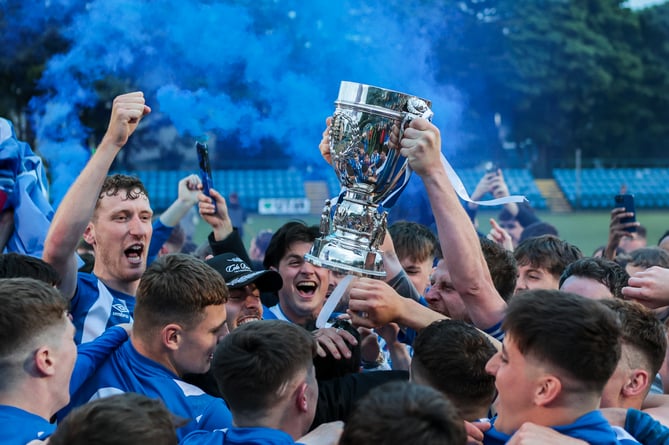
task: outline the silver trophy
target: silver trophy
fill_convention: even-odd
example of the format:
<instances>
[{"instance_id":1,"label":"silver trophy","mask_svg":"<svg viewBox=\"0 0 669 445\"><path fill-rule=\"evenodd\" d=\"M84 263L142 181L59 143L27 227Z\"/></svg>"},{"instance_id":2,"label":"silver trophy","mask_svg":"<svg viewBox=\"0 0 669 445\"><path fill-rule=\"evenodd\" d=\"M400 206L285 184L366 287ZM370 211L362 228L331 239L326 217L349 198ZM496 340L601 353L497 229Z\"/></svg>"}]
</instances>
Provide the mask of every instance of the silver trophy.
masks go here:
<instances>
[{"instance_id":1,"label":"silver trophy","mask_svg":"<svg viewBox=\"0 0 669 445\"><path fill-rule=\"evenodd\" d=\"M312 264L340 272L354 275L381 278L385 276L381 254L379 247L386 233L387 221L387 212L408 182L411 173L406 158L400 155L399 143L409 122L416 117L432 118L431 101L399 92L354 82L341 81L340 88L330 133L330 152L333 166L343 189L342 193L336 202L327 201L321 217L320 229L322 237L315 240L311 250L304 258Z\"/></svg>"}]
</instances>

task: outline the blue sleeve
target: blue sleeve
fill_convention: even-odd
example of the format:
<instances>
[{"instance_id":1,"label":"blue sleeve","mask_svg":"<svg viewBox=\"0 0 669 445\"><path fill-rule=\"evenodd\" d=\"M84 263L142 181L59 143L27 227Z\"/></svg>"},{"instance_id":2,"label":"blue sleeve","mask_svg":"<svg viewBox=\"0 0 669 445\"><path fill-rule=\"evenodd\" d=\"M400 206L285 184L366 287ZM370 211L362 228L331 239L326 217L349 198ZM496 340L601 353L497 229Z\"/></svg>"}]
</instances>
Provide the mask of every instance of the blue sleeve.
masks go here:
<instances>
[{"instance_id":1,"label":"blue sleeve","mask_svg":"<svg viewBox=\"0 0 669 445\"><path fill-rule=\"evenodd\" d=\"M499 322L492 326L488 328L482 329L481 330L487 334L501 342L503 341L505 334L504 330L502 328L502 324L503 320L500 320Z\"/></svg>"},{"instance_id":2,"label":"blue sleeve","mask_svg":"<svg viewBox=\"0 0 669 445\"><path fill-rule=\"evenodd\" d=\"M399 333L398 334L398 341L409 346L412 346L415 339L417 335L417 333L414 329L410 328L405 328L407 329L400 329Z\"/></svg>"},{"instance_id":3,"label":"blue sleeve","mask_svg":"<svg viewBox=\"0 0 669 445\"><path fill-rule=\"evenodd\" d=\"M524 228L532 224L540 221L541 220L537 217L532 208L528 203L523 202L518 204L518 214L516 215L516 219L520 225Z\"/></svg>"},{"instance_id":4,"label":"blue sleeve","mask_svg":"<svg viewBox=\"0 0 669 445\"><path fill-rule=\"evenodd\" d=\"M153 231L148 251L147 258L147 265L151 264L156 258L161 248L170 236L174 228L164 225L158 217L153 224Z\"/></svg>"},{"instance_id":5,"label":"blue sleeve","mask_svg":"<svg viewBox=\"0 0 669 445\"><path fill-rule=\"evenodd\" d=\"M227 237L222 240L216 241L213 232L208 235L208 240L214 256L224 253L234 253L245 262L250 265L252 262L245 247L238 228L233 228L233 232L228 235Z\"/></svg>"},{"instance_id":6,"label":"blue sleeve","mask_svg":"<svg viewBox=\"0 0 669 445\"><path fill-rule=\"evenodd\" d=\"M48 183L45 170L41 158L34 153L28 143L18 140L14 131L11 121L1 118L4 127L11 133L0 144L0 190L6 195L6 199L0 211L12 208L14 213L14 228L2 249L6 248L8 252L17 252L41 258L48 229L54 214L54 210L47 198Z\"/></svg>"},{"instance_id":7,"label":"blue sleeve","mask_svg":"<svg viewBox=\"0 0 669 445\"><path fill-rule=\"evenodd\" d=\"M224 444L224 433L221 431L206 431L198 430L190 433L182 439L179 443L179 445L219 445Z\"/></svg>"},{"instance_id":8,"label":"blue sleeve","mask_svg":"<svg viewBox=\"0 0 669 445\"><path fill-rule=\"evenodd\" d=\"M219 398L215 398L208 406L203 414L201 419L198 420L198 428L207 431L213 431L218 429L229 428L233 426L232 415L224 400Z\"/></svg>"},{"instance_id":9,"label":"blue sleeve","mask_svg":"<svg viewBox=\"0 0 669 445\"><path fill-rule=\"evenodd\" d=\"M663 425L648 414L638 410L630 408L627 413L624 429L638 441L645 444L664 444L669 443L669 428Z\"/></svg>"},{"instance_id":10,"label":"blue sleeve","mask_svg":"<svg viewBox=\"0 0 669 445\"><path fill-rule=\"evenodd\" d=\"M70 382L70 394L74 394L84 382L94 374L99 366L108 358L110 354L114 351L128 339L128 335L125 329L119 326L114 326L109 328L99 337L93 341L78 345L78 349L77 358Z\"/></svg>"}]
</instances>

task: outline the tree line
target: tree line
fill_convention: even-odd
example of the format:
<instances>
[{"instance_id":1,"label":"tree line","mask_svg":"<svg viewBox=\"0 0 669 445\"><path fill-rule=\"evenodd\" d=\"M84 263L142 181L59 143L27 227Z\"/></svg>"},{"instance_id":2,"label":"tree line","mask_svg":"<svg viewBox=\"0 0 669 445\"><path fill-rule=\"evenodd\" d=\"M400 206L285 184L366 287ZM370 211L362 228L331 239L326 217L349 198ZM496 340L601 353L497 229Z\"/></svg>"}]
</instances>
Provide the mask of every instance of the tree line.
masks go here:
<instances>
[{"instance_id":1,"label":"tree line","mask_svg":"<svg viewBox=\"0 0 669 445\"><path fill-rule=\"evenodd\" d=\"M458 130L461 145L459 163L473 164L487 158L511 166L531 166L539 176L557 166L572 166L576 148L588 162L596 159L607 167L662 162L669 144L669 3L634 11L621 0L395 0L358 5L350 1L346 14L362 28L383 13L392 15L407 33L422 35L429 46L424 56L436 83L452 86L460 94L463 105ZM91 2L79 0L63 1L57 14L37 2L9 0L0 5L0 41L4 42L0 60L0 115L13 121L22 139L34 144L35 131L30 109L33 98L46 94L39 82L49 62L70 50L74 43L64 32ZM252 4L239 0L228 3L249 9L254 32L267 34L268 24L295 38L285 56L291 69L308 68L328 62L314 58L314 35L307 39L297 20L288 21L272 15L281 13L282 2L262 0ZM78 112L83 125L90 128L90 140L98 140L105 130L108 101L123 88L132 86L127 77L108 72L94 84L100 102ZM238 96L253 94L253 89L245 84L234 93ZM281 141L266 141L273 151L281 150ZM356 44L365 45L364 35ZM328 35L330 43L340 41ZM321 20L328 20L326 9ZM245 70L236 66L242 76Z\"/></svg>"}]
</instances>

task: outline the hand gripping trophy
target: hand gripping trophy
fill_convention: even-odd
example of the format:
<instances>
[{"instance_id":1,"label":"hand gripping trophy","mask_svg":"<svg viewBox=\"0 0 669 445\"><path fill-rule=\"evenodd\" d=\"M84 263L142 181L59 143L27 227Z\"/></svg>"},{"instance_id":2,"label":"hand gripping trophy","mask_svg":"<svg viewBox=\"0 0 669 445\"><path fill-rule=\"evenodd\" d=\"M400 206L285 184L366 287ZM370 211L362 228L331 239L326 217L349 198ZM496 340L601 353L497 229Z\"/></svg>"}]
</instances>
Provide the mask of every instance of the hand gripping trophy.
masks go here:
<instances>
[{"instance_id":1,"label":"hand gripping trophy","mask_svg":"<svg viewBox=\"0 0 669 445\"><path fill-rule=\"evenodd\" d=\"M336 203L326 202L321 218L320 229L322 236L315 241L311 250L304 258L313 264L351 275L381 278L385 276L381 254L378 249L385 235L387 222L387 212L408 182L411 173L406 159L400 155L399 144L405 129L413 118L420 117L432 119L431 101L402 93L359 83L342 81L340 88L330 132L330 152L332 163L343 191Z\"/></svg>"}]
</instances>

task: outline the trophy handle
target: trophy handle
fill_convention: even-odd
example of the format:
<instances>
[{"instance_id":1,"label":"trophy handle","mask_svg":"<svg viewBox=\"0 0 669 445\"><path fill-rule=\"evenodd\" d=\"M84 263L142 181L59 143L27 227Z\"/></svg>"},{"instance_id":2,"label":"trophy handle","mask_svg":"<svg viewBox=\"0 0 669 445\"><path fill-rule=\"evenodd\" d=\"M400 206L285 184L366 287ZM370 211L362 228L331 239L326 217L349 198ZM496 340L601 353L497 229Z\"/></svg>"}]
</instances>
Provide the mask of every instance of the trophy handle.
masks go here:
<instances>
[{"instance_id":1,"label":"trophy handle","mask_svg":"<svg viewBox=\"0 0 669 445\"><path fill-rule=\"evenodd\" d=\"M402 123L402 130L406 129L412 120L418 117L421 117L431 121L434 114L426 102L422 99L416 97L412 97L408 99L406 106L407 111L403 118Z\"/></svg>"},{"instance_id":2,"label":"trophy handle","mask_svg":"<svg viewBox=\"0 0 669 445\"><path fill-rule=\"evenodd\" d=\"M360 130L357 122L345 112L335 111L330 131L330 150L333 161L348 158L354 153L361 140ZM333 145L342 142L345 144L345 148L338 150L338 153L333 150Z\"/></svg>"}]
</instances>

